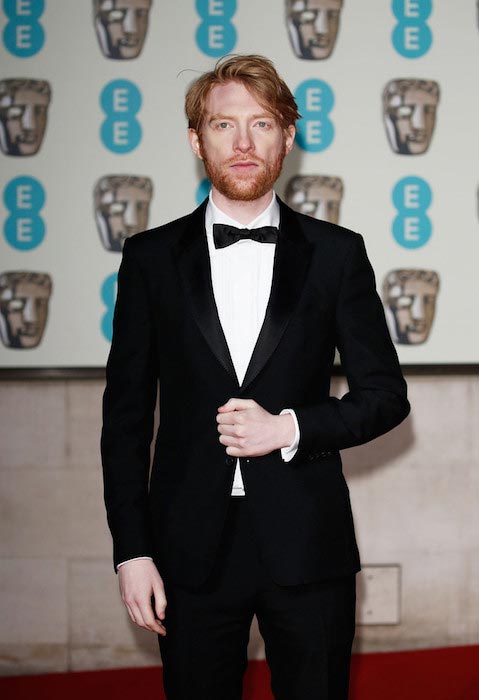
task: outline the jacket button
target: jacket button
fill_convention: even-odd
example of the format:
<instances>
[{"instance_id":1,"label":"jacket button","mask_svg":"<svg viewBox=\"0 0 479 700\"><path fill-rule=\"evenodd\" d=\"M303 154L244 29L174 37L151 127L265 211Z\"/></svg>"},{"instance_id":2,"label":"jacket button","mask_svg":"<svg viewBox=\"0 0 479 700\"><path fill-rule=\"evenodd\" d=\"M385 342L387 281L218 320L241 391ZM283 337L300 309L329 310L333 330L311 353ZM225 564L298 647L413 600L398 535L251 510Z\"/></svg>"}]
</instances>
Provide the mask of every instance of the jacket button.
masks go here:
<instances>
[{"instance_id":1,"label":"jacket button","mask_svg":"<svg viewBox=\"0 0 479 700\"><path fill-rule=\"evenodd\" d=\"M231 466L234 464L235 460L232 456L227 456L225 460L226 465Z\"/></svg>"}]
</instances>

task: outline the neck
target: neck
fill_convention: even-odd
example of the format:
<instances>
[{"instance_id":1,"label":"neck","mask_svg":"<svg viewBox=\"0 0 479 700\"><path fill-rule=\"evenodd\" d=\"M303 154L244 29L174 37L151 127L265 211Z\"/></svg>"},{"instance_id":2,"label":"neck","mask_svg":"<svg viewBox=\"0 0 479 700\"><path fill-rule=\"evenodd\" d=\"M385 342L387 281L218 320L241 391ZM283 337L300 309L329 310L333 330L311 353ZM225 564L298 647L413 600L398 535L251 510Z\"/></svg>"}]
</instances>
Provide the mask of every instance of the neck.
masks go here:
<instances>
[{"instance_id":1,"label":"neck","mask_svg":"<svg viewBox=\"0 0 479 700\"><path fill-rule=\"evenodd\" d=\"M246 225L252 221L268 207L272 200L273 196L273 190L271 190L260 198L250 201L231 200L223 195L213 186L212 191L213 201L218 208L226 214L238 222Z\"/></svg>"}]
</instances>

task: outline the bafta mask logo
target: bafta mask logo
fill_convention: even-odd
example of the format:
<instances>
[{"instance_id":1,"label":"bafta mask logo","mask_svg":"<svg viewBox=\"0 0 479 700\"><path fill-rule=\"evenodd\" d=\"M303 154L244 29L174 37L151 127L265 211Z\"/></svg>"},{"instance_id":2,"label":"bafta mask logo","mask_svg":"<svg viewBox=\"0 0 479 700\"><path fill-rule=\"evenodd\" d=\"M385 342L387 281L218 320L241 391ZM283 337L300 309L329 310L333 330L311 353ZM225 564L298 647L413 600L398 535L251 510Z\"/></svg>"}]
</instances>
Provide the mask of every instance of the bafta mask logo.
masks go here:
<instances>
[{"instance_id":1,"label":"bafta mask logo","mask_svg":"<svg viewBox=\"0 0 479 700\"><path fill-rule=\"evenodd\" d=\"M398 79L388 82L383 92L383 118L389 143L393 151L399 154L412 155L418 155L426 152L430 144L435 126L437 106L439 102L440 92L438 83L432 80L406 79Z\"/></svg>"},{"instance_id":2,"label":"bafta mask logo","mask_svg":"<svg viewBox=\"0 0 479 700\"><path fill-rule=\"evenodd\" d=\"M313 60L329 58L334 48L339 28L340 15L343 0L286 0L287 26L292 47L295 54L298 58Z\"/></svg>"},{"instance_id":3,"label":"bafta mask logo","mask_svg":"<svg viewBox=\"0 0 479 700\"><path fill-rule=\"evenodd\" d=\"M340 206L344 190L343 181L338 177L311 175L298 175L291 178L287 184L285 194L286 203L296 211L327 222L338 224L340 215Z\"/></svg>"},{"instance_id":4,"label":"bafta mask logo","mask_svg":"<svg viewBox=\"0 0 479 700\"><path fill-rule=\"evenodd\" d=\"M17 349L29 349L37 347L41 341L47 321L49 301L52 290L52 281L50 275L45 273L24 271L14 271L0 273L0 338L6 347Z\"/></svg>"},{"instance_id":5,"label":"bafta mask logo","mask_svg":"<svg viewBox=\"0 0 479 700\"><path fill-rule=\"evenodd\" d=\"M439 290L439 277L436 271L416 269L399 269L388 272L383 284L383 297L387 321L392 339L395 343L409 345L417 345L425 342L428 338L434 321L436 301Z\"/></svg>"},{"instance_id":6,"label":"bafta mask logo","mask_svg":"<svg viewBox=\"0 0 479 700\"><path fill-rule=\"evenodd\" d=\"M51 88L49 83L44 80L16 79L0 80L0 148L5 155L28 156L35 155L41 146L47 123L47 112L51 96Z\"/></svg>"},{"instance_id":7,"label":"bafta mask logo","mask_svg":"<svg viewBox=\"0 0 479 700\"><path fill-rule=\"evenodd\" d=\"M151 5L151 0L93 0L94 12L94 21L98 40L102 51L105 57L115 59L132 59L138 57L142 50L148 27L149 12Z\"/></svg>"},{"instance_id":8,"label":"bafta mask logo","mask_svg":"<svg viewBox=\"0 0 479 700\"><path fill-rule=\"evenodd\" d=\"M94 191L95 216L100 237L105 248L110 251L121 252L125 239L141 231L145 230L148 226L149 208L153 191L151 178L128 175L109 175L101 178L96 184Z\"/></svg>"}]
</instances>

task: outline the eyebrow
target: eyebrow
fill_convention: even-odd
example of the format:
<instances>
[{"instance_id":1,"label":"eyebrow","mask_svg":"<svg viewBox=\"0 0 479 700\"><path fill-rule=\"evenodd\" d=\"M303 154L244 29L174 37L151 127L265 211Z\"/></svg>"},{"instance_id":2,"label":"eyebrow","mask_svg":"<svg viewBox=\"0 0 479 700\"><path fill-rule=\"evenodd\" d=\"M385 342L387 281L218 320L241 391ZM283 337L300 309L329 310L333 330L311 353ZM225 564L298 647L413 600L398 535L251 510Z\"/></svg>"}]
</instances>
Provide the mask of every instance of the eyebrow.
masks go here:
<instances>
[{"instance_id":1,"label":"eyebrow","mask_svg":"<svg viewBox=\"0 0 479 700\"><path fill-rule=\"evenodd\" d=\"M229 120L234 121L236 118L233 116L221 114L214 114L208 119L208 123L215 121ZM273 114L269 112L264 113L251 115L251 120L262 119L277 119Z\"/></svg>"}]
</instances>

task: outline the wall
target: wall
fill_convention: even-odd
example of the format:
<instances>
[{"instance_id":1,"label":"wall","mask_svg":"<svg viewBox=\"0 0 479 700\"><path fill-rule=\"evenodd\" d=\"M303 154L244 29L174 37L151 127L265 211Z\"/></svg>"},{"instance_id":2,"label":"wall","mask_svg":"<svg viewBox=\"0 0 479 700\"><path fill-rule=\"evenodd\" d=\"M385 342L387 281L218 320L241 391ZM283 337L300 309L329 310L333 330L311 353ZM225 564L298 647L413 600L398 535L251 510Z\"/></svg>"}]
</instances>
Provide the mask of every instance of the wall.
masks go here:
<instances>
[{"instance_id":1,"label":"wall","mask_svg":"<svg viewBox=\"0 0 479 700\"><path fill-rule=\"evenodd\" d=\"M32 382L4 381L0 386L0 674L15 674L159 664L156 636L133 627L122 607L111 562L111 545L103 508L99 444L102 380L56 380ZM479 376L409 376L412 415L398 429L368 445L344 452L345 471L349 482L363 563L369 565L397 564L401 566L400 625L360 625L357 632L355 651L387 650L479 643L479 534L477 510L479 491ZM250 658L264 658L262 642L254 625L249 649ZM341 393L345 387L338 379L334 392Z\"/></svg>"}]
</instances>

